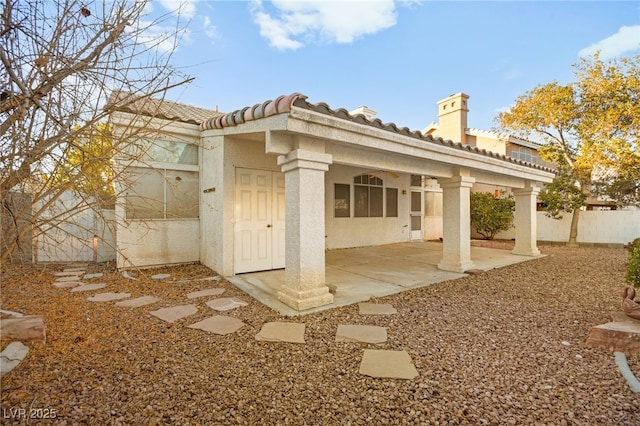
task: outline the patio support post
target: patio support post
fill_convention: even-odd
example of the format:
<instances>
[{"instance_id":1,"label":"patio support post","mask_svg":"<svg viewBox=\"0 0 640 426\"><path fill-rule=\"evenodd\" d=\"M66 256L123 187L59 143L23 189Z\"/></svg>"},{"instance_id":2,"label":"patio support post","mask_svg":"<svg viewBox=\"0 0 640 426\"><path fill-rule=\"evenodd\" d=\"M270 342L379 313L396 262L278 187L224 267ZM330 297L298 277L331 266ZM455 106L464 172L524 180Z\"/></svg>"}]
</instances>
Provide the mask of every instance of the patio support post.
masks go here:
<instances>
[{"instance_id":1,"label":"patio support post","mask_svg":"<svg viewBox=\"0 0 640 426\"><path fill-rule=\"evenodd\" d=\"M304 310L333 303L333 297L325 282L325 188L324 175L332 161L331 155L307 150L297 149L284 156L278 156L278 163L285 174L286 236L285 282L278 294L278 300L297 310Z\"/></svg>"},{"instance_id":2,"label":"patio support post","mask_svg":"<svg viewBox=\"0 0 640 426\"><path fill-rule=\"evenodd\" d=\"M537 195L540 191L540 187L532 186L521 189L514 189L513 192L515 199L515 215L514 219L515 229L515 246L512 253L517 255L534 256L541 255L537 247L537 226L536 203Z\"/></svg>"},{"instance_id":3,"label":"patio support post","mask_svg":"<svg viewBox=\"0 0 640 426\"><path fill-rule=\"evenodd\" d=\"M439 180L439 184L443 190L443 256L437 268L444 270L461 273L475 267L471 259L470 234L470 191L476 178L465 176L456 176L451 178Z\"/></svg>"}]
</instances>

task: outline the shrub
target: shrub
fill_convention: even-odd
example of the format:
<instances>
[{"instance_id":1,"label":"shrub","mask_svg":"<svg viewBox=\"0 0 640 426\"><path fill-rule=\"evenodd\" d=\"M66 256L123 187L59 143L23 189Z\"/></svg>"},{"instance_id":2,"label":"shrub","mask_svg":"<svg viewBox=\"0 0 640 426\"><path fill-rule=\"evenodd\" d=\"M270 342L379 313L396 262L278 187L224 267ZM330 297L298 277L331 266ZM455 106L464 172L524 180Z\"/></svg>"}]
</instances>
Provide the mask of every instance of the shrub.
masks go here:
<instances>
[{"instance_id":1,"label":"shrub","mask_svg":"<svg viewBox=\"0 0 640 426\"><path fill-rule=\"evenodd\" d=\"M630 245L630 254L629 263L626 274L625 279L628 284L640 289L640 238L636 238Z\"/></svg>"},{"instance_id":2,"label":"shrub","mask_svg":"<svg viewBox=\"0 0 640 426\"><path fill-rule=\"evenodd\" d=\"M495 197L494 194L487 192L476 192L471 194L470 205L471 226L481 235L486 239L493 239L497 233L510 229L513 225L513 216L515 209L515 202L512 196L505 196L502 192L499 197Z\"/></svg>"}]
</instances>

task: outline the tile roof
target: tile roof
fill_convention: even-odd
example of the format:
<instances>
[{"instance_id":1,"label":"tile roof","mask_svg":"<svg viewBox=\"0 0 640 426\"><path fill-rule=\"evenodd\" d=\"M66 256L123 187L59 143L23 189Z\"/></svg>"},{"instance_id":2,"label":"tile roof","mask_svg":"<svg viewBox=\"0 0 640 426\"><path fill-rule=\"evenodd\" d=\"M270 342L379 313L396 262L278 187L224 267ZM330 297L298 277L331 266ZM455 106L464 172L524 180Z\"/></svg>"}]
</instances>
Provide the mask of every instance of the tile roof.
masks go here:
<instances>
[{"instance_id":1,"label":"tile roof","mask_svg":"<svg viewBox=\"0 0 640 426\"><path fill-rule=\"evenodd\" d=\"M370 120L361 114L352 115L344 108L333 110L324 102L313 104L306 101L307 96L299 93L280 96L274 100L269 100L251 107L247 107L201 122L200 130L210 130L236 126L249 121L262 119L273 115L290 112L295 107L312 111L345 120L381 129L387 131L421 140L425 142L438 144L514 163L549 172L555 172L554 169L536 164L527 162L500 154L447 140L417 131L413 131L406 127L399 127L394 123L384 123L378 118Z\"/></svg>"},{"instance_id":2,"label":"tile roof","mask_svg":"<svg viewBox=\"0 0 640 426\"><path fill-rule=\"evenodd\" d=\"M138 96L129 92L119 91L113 91L110 96L104 110L109 110L137 114L169 120L193 124L199 124L206 120L216 117L225 115L220 112L162 99Z\"/></svg>"}]
</instances>

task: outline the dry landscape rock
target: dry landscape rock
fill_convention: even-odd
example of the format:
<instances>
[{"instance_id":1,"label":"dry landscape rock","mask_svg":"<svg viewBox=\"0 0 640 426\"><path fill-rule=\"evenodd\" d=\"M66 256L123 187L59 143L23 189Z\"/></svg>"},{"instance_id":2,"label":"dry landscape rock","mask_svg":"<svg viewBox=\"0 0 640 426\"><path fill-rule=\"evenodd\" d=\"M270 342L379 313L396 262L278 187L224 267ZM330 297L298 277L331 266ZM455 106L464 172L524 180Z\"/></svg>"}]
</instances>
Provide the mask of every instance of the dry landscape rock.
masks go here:
<instances>
[{"instance_id":1,"label":"dry landscape rock","mask_svg":"<svg viewBox=\"0 0 640 426\"><path fill-rule=\"evenodd\" d=\"M131 293L132 297L155 296L159 302L135 308L118 307L114 302L88 303L88 292L73 293L67 288L55 288L55 274L65 266L2 265L1 308L46 318L47 343L32 343L25 359L1 381L2 424L27 424L25 418L7 418L15 409L43 409L55 414L55 420L30 420L31 424L161 425L262 424L339 424L368 425L389 424L640 425L640 394L632 392L617 369L612 352L583 345L592 326L608 322L612 312L620 310L620 295L628 252L622 249L540 246L546 257L456 280L377 299L370 302L390 304L398 311L393 315L360 315L358 304L294 318L282 317L221 278L215 285L225 289L225 296L243 299L249 304L224 313L246 324L235 332L221 335L186 327L212 316L205 299L188 299L187 294L211 288L211 282L199 279L215 273L199 264L137 272L135 282L107 267L87 266L87 272L104 274L100 279L110 291ZM358 373L365 350L406 351L419 375L409 380L374 378ZM335 341L338 324L356 324L386 327L389 339L380 345ZM304 344L255 340L266 322L304 322ZM168 324L148 312L189 303L198 306L197 313ZM640 378L640 355L629 355L630 369ZM168 273L171 277L161 281L151 280L151 274Z\"/></svg>"}]
</instances>

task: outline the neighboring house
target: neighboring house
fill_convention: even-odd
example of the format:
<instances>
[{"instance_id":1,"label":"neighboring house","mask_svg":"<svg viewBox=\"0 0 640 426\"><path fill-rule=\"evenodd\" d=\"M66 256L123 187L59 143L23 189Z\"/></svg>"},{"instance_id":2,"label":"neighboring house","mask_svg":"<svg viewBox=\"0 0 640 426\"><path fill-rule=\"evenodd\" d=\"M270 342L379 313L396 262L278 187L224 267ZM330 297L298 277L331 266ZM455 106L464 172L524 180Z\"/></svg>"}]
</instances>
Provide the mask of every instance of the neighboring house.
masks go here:
<instances>
[{"instance_id":1,"label":"neighboring house","mask_svg":"<svg viewBox=\"0 0 640 426\"><path fill-rule=\"evenodd\" d=\"M223 114L169 102L136 106L122 105L123 94L115 94L108 106L117 138L146 127L150 134L144 141L145 160L123 165L130 186L116 201L118 262L119 268L198 261L224 275L285 267L285 281L278 298L298 311L332 303L333 297L325 283L325 250L401 242L424 236L413 232L414 224L421 223L425 187L441 192L443 255L438 267L444 270L462 272L473 267L470 250L469 195L474 183L510 188L516 198L515 254L535 256L539 254L536 244L536 196L542 184L553 180L554 172L543 166L524 162L501 153L495 153L380 122L367 108L354 115L343 109L334 110L324 103L310 104L304 95L296 93Z\"/></svg>"}]
</instances>

